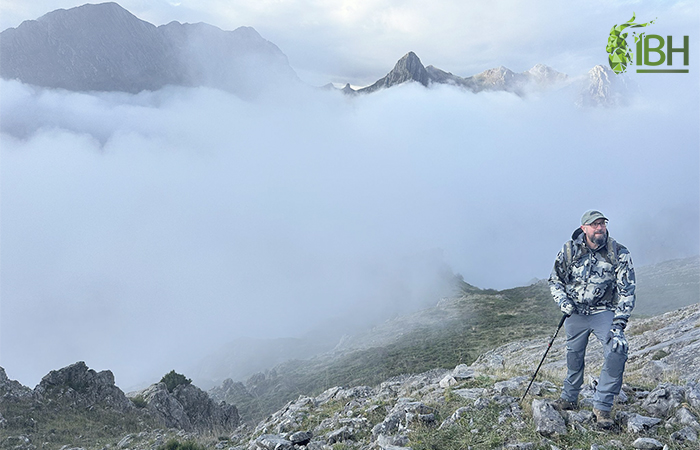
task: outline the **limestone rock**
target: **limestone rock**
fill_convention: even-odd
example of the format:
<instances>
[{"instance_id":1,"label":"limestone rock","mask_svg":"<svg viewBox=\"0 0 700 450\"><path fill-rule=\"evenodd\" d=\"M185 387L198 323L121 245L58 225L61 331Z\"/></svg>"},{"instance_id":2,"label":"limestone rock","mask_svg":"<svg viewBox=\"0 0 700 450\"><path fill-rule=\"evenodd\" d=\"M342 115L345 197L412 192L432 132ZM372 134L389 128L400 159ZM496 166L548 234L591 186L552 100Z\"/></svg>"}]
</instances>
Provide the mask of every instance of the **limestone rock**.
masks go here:
<instances>
[{"instance_id":1,"label":"limestone rock","mask_svg":"<svg viewBox=\"0 0 700 450\"><path fill-rule=\"evenodd\" d=\"M688 383L686 390L686 399L689 404L694 408L700 410L700 383L694 382L690 382L692 383Z\"/></svg>"},{"instance_id":2,"label":"limestone rock","mask_svg":"<svg viewBox=\"0 0 700 450\"><path fill-rule=\"evenodd\" d=\"M116 386L112 372L107 370L99 372L89 369L85 363L81 361L59 370L52 371L44 377L34 391L37 397L46 401L59 401L74 406L87 407L98 404L121 411L127 411L133 408L133 404L120 389Z\"/></svg>"},{"instance_id":3,"label":"limestone rock","mask_svg":"<svg viewBox=\"0 0 700 450\"><path fill-rule=\"evenodd\" d=\"M668 384L661 384L650 393L643 403L642 406L646 411L658 417L665 416L670 410L678 407L683 401L685 397L685 390L681 387Z\"/></svg>"},{"instance_id":4,"label":"limestone rock","mask_svg":"<svg viewBox=\"0 0 700 450\"><path fill-rule=\"evenodd\" d=\"M628 418L627 427L629 432L636 433L642 433L647 431L661 422L661 419L643 416L638 414L633 414Z\"/></svg>"},{"instance_id":5,"label":"limestone rock","mask_svg":"<svg viewBox=\"0 0 700 450\"><path fill-rule=\"evenodd\" d=\"M555 435L562 435L567 434L566 425L562 417L553 407L548 401L537 399L532 402L533 419L534 419L536 426L536 431L545 437L549 437Z\"/></svg>"},{"instance_id":6,"label":"limestone rock","mask_svg":"<svg viewBox=\"0 0 700 450\"><path fill-rule=\"evenodd\" d=\"M294 448L292 442L282 438L281 436L265 434L258 437L249 448L261 450L290 450Z\"/></svg>"},{"instance_id":7,"label":"limestone rock","mask_svg":"<svg viewBox=\"0 0 700 450\"><path fill-rule=\"evenodd\" d=\"M313 437L313 433L309 431L298 431L289 436L289 440L295 445L306 445L310 442Z\"/></svg>"},{"instance_id":8,"label":"limestone rock","mask_svg":"<svg viewBox=\"0 0 700 450\"><path fill-rule=\"evenodd\" d=\"M698 433L693 427L687 426L676 432L672 433L671 437L675 442L682 443L686 442L693 443L698 442Z\"/></svg>"},{"instance_id":9,"label":"limestone rock","mask_svg":"<svg viewBox=\"0 0 700 450\"><path fill-rule=\"evenodd\" d=\"M656 439L648 438L639 438L634 441L632 445L635 449L644 450L660 450L664 448L664 445Z\"/></svg>"},{"instance_id":10,"label":"limestone rock","mask_svg":"<svg viewBox=\"0 0 700 450\"><path fill-rule=\"evenodd\" d=\"M33 393L32 389L28 388L17 381L9 379L6 373L4 368L0 367L0 398L7 397L31 397Z\"/></svg>"},{"instance_id":11,"label":"limestone rock","mask_svg":"<svg viewBox=\"0 0 700 450\"><path fill-rule=\"evenodd\" d=\"M239 425L240 421L236 407L223 402L216 404L207 393L190 384L176 386L171 394L164 383L157 383L142 391L132 394L141 397L145 400L148 410L165 426L189 431L194 430L233 430Z\"/></svg>"}]
</instances>

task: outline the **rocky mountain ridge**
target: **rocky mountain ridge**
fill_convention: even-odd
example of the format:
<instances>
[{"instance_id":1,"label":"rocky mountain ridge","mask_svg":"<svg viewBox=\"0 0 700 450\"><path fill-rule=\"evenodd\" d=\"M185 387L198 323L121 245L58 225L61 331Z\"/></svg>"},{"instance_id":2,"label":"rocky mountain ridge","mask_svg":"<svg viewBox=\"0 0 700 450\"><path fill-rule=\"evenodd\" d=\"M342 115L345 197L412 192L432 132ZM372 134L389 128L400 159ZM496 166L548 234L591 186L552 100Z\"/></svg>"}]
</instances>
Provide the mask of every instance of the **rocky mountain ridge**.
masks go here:
<instances>
[{"instance_id":1,"label":"rocky mountain ridge","mask_svg":"<svg viewBox=\"0 0 700 450\"><path fill-rule=\"evenodd\" d=\"M190 384L180 384L169 390L165 383L159 382L144 390L127 395L115 385L113 373L109 370L98 372L88 368L84 362L79 362L47 374L33 390L7 377L5 370L0 367L0 437L0 448L37 448L28 436L38 435L48 442L41 445L51 448L52 441L70 440L92 428L103 429L97 436L114 436L114 432L126 434L147 429L172 428L185 432L198 433L229 432L239 426L240 420L236 407L223 402L215 403L207 393ZM8 430L22 430L21 434L11 437Z\"/></svg>"},{"instance_id":2,"label":"rocky mountain ridge","mask_svg":"<svg viewBox=\"0 0 700 450\"><path fill-rule=\"evenodd\" d=\"M120 91L136 93L145 90L156 90L168 85L205 86L223 89L245 97L252 97L280 83L288 85L299 81L284 55L277 46L262 38L252 27L241 27L233 31L225 31L205 23L189 24L174 22L157 27L136 17L116 3L103 3L56 10L34 20L25 21L16 28L10 28L0 33L0 77L7 79L18 79L27 84L78 91Z\"/></svg>"},{"instance_id":3,"label":"rocky mountain ridge","mask_svg":"<svg viewBox=\"0 0 700 450\"><path fill-rule=\"evenodd\" d=\"M549 337L516 341L485 353L470 365L462 364L452 369L433 369L424 373L396 376L374 386L336 386L314 396L303 394L253 427L243 425L226 433L185 432L177 423L167 427L142 421L139 429L96 444L82 442L81 448L153 449L170 439L195 441L203 448L242 450L317 450L348 449L387 450L440 448L445 450L470 448L539 449L589 448L594 449L697 449L700 411L700 303L654 317L633 320L627 331L631 351L623 389L614 406L615 425L612 430L599 430L591 411L595 381L593 376L582 393L581 410L561 412L553 409L552 402L558 395L565 368L563 360L564 337L557 338L527 398L520 400ZM124 406L123 395L109 390L111 373L93 373L81 363L50 373L42 382L43 401L48 401L59 387L75 409L91 409L93 415L108 401L119 414L128 415L140 410L134 406ZM0 442L0 448L28 449L60 447L61 443L70 444L71 438L65 437L51 445L41 444L31 432L41 426L28 420L36 411L8 410L8 404L33 395L31 390L7 379L4 370L0 370L0 429L5 437ZM592 344L587 355L587 374L597 374L601 366L600 348ZM25 434L16 434L19 419L24 420Z\"/></svg>"},{"instance_id":4,"label":"rocky mountain ridge","mask_svg":"<svg viewBox=\"0 0 700 450\"><path fill-rule=\"evenodd\" d=\"M252 27L241 27L233 31L225 31L205 23L183 24L174 21L158 27L139 19L117 4L117 3L88 4L66 10L60 9L0 32L0 76L5 79L17 79L27 84L78 91L120 91L136 93L145 90L156 90L168 85L203 86L226 90L244 98L252 98L275 89L284 89L301 83L285 56L276 45L262 38ZM575 82L566 75L540 63L520 74L503 67L496 67L472 76L461 77L432 66L424 67L417 55L409 51L387 75L369 86L354 91L348 83L341 91L346 94L370 93L409 82L417 82L425 86L445 84L461 87L473 92L503 91L520 95L561 89ZM603 66L595 66L580 87L576 103L581 106L616 106L625 102L627 96L635 91L630 82Z\"/></svg>"},{"instance_id":5,"label":"rocky mountain ridge","mask_svg":"<svg viewBox=\"0 0 700 450\"><path fill-rule=\"evenodd\" d=\"M416 82L426 87L443 84L456 86L475 93L486 91L503 91L522 96L548 91L569 89L573 86L578 91L575 104L582 107L595 106L611 107L624 105L629 97L637 91L634 86L626 77L620 77L607 67L599 65L590 70L584 80L571 79L569 76L543 64L537 64L532 68L519 74L503 66L496 67L468 77L461 77L442 70L431 65L424 67L416 53L410 52L401 58L386 76L369 86L355 90L347 83L341 90L344 94L351 95L372 93L406 83Z\"/></svg>"},{"instance_id":6,"label":"rocky mountain ridge","mask_svg":"<svg viewBox=\"0 0 700 450\"><path fill-rule=\"evenodd\" d=\"M551 89L564 86L568 81L568 76L542 64L538 64L528 71L521 73L516 73L502 66L484 71L473 76L463 78L444 71L431 65L424 67L419 58L414 52L409 52L401 58L387 75L371 85L351 93L370 93L402 84L408 82L417 82L427 87L431 84L446 84L461 87L474 92L478 92L487 90L511 92L520 95L524 95L528 92ZM343 90L348 93L348 85Z\"/></svg>"}]
</instances>

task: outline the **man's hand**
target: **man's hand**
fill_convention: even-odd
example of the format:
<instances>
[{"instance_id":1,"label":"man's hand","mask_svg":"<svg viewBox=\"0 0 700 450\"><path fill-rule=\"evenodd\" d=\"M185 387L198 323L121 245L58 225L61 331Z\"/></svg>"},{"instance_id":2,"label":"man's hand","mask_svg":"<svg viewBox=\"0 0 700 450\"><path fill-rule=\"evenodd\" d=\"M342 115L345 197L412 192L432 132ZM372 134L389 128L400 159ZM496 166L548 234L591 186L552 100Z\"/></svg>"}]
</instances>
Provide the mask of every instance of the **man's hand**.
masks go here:
<instances>
[{"instance_id":1,"label":"man's hand","mask_svg":"<svg viewBox=\"0 0 700 450\"><path fill-rule=\"evenodd\" d=\"M612 348L611 346L612 351L616 352L627 353L628 349L628 343L625 337L622 329L618 328L613 328L611 331Z\"/></svg>"},{"instance_id":2,"label":"man's hand","mask_svg":"<svg viewBox=\"0 0 700 450\"><path fill-rule=\"evenodd\" d=\"M575 306L571 300L567 299L566 299L559 305L563 314L567 316L571 316L575 311Z\"/></svg>"}]
</instances>

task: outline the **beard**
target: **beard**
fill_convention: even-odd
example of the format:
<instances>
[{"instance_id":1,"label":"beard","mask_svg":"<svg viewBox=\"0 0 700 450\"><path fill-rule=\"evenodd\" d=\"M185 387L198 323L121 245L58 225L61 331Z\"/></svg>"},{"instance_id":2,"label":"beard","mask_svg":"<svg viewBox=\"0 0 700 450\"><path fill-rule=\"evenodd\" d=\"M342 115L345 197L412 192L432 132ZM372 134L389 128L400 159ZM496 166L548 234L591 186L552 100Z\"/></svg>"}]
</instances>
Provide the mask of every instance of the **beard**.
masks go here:
<instances>
[{"instance_id":1,"label":"beard","mask_svg":"<svg viewBox=\"0 0 700 450\"><path fill-rule=\"evenodd\" d=\"M606 233L596 233L591 237L591 241L598 247L604 244L606 239Z\"/></svg>"}]
</instances>

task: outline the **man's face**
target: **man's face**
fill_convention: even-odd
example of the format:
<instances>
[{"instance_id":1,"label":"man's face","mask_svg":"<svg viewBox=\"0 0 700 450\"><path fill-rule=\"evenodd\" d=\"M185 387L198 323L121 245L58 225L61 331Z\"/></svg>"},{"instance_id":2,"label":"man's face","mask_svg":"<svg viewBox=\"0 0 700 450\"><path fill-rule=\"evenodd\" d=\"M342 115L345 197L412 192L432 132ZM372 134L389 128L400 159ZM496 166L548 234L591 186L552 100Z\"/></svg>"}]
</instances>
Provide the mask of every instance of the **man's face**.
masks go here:
<instances>
[{"instance_id":1,"label":"man's face","mask_svg":"<svg viewBox=\"0 0 700 450\"><path fill-rule=\"evenodd\" d=\"M589 242L597 246L602 245L605 241L607 230L606 225L608 220L601 218L592 223L581 227L585 234Z\"/></svg>"}]
</instances>

